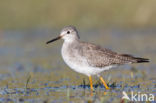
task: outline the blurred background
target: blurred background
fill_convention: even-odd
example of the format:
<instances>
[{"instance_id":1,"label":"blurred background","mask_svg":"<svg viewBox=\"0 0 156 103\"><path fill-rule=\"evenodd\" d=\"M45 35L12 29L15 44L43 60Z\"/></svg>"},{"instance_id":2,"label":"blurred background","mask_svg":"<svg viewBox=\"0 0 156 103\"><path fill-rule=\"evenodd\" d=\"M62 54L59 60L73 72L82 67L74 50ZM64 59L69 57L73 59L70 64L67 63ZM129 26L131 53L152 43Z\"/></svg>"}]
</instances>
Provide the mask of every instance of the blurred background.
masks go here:
<instances>
[{"instance_id":1,"label":"blurred background","mask_svg":"<svg viewBox=\"0 0 156 103\"><path fill-rule=\"evenodd\" d=\"M156 7L155 5L156 1L154 0L129 0L131 1L120 0L116 1L112 0L87 0L83 1L83 0L76 1L70 0L66 1L58 0L40 0L36 1L28 0L24 1L18 0L9 1L11 0L1 0L0 3L0 12L1 16L0 21L0 28L3 29L14 29L47 28L56 28L71 24L75 25L82 28L92 28L113 27L134 27L132 28L139 27L152 27L156 25Z\"/></svg>"},{"instance_id":2,"label":"blurred background","mask_svg":"<svg viewBox=\"0 0 156 103\"><path fill-rule=\"evenodd\" d=\"M0 0L0 81L1 89L7 88L21 88L25 87L26 81L31 77L29 84L29 88L40 88L67 85L80 85L84 77L88 84L88 80L87 77L80 74L74 72L68 68L63 61L61 57L61 46L63 42L61 40L49 45L45 45L46 41L47 41L59 35L60 30L65 26L72 25L76 26L79 32L81 40L91 42L113 50L120 53L127 53L134 54L134 56L139 56L148 58L152 61L147 64L141 64L123 67L120 67L114 70L109 71L105 73L104 78L111 83L116 82L123 81L127 78L132 78L137 79L134 77L147 78L141 82L151 80L149 84L151 88L150 91L154 92L153 90L156 78L155 76L156 70L156 47L155 49L156 42L155 38L156 38L156 0L84 0L75 0L77 1L70 0L66 1L58 0ZM0 91L1 96L8 97L6 91ZM0 98L0 102L4 100ZM122 76L120 71L123 71ZM44 97L42 94L41 96L43 99ZM94 84L96 81L94 79ZM57 100L59 98L56 96Z\"/></svg>"}]
</instances>

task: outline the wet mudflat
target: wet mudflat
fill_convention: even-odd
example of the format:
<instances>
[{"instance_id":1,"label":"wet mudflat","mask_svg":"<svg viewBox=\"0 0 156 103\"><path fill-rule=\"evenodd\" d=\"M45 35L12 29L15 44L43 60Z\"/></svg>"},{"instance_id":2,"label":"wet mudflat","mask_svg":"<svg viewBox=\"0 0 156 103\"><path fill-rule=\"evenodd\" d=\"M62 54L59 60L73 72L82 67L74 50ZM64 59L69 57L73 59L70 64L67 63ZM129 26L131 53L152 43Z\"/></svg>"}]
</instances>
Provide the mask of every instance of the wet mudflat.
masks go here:
<instances>
[{"instance_id":1,"label":"wet mudflat","mask_svg":"<svg viewBox=\"0 0 156 103\"><path fill-rule=\"evenodd\" d=\"M156 95L156 75L155 77L156 69L156 47L155 49L156 42L155 40L156 36L156 32L154 29L140 30L129 30L111 29L109 30L95 30L81 31L80 34L81 40L95 43L100 45L103 47L109 48L120 53L128 53L143 57L149 58L151 62L143 64L137 64L121 66L102 73L102 75L109 86L111 90L106 90L100 82L100 81L97 77L93 77L94 89L93 96L90 95L89 81L87 77L83 75L76 73L68 68L63 61L60 54L61 46L63 41L59 41L54 43L50 45L45 45L46 41L52 38L57 36L57 30L38 30L6 31L2 31L0 35L1 36L0 45L0 102L28 102L35 103L42 102L46 103L49 102L53 103L62 102L62 103L67 102L83 102L95 102L99 103L104 102L113 102L120 103L123 95L122 92L124 91L130 96L132 91L135 93L143 93L152 94Z\"/></svg>"}]
</instances>

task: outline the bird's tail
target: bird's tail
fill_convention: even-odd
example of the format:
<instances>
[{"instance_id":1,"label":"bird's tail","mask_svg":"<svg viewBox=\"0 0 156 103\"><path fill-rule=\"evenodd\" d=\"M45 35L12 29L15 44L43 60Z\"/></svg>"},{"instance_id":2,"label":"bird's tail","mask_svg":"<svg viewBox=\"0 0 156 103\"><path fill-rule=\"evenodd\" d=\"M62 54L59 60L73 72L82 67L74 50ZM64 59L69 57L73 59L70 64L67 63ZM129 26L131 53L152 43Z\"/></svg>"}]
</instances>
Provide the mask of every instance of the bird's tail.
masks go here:
<instances>
[{"instance_id":1,"label":"bird's tail","mask_svg":"<svg viewBox=\"0 0 156 103\"><path fill-rule=\"evenodd\" d=\"M134 58L136 61L136 63L139 63L150 62L149 59L145 58L134 57Z\"/></svg>"},{"instance_id":2,"label":"bird's tail","mask_svg":"<svg viewBox=\"0 0 156 103\"><path fill-rule=\"evenodd\" d=\"M126 62L137 63L141 63L150 62L150 60L146 58L135 57L131 55L127 54L120 54L120 56L124 57Z\"/></svg>"}]
</instances>

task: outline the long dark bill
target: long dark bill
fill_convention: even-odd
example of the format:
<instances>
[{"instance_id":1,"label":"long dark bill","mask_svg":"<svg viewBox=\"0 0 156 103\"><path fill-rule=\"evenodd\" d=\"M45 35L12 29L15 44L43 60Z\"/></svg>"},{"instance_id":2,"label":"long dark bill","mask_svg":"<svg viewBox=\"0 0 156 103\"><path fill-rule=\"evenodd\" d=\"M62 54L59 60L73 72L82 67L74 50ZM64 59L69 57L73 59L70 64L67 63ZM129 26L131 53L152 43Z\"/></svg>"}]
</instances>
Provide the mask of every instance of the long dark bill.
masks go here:
<instances>
[{"instance_id":1,"label":"long dark bill","mask_svg":"<svg viewBox=\"0 0 156 103\"><path fill-rule=\"evenodd\" d=\"M59 36L51 40L46 42L46 44L48 44L57 40L61 39L61 36Z\"/></svg>"}]
</instances>

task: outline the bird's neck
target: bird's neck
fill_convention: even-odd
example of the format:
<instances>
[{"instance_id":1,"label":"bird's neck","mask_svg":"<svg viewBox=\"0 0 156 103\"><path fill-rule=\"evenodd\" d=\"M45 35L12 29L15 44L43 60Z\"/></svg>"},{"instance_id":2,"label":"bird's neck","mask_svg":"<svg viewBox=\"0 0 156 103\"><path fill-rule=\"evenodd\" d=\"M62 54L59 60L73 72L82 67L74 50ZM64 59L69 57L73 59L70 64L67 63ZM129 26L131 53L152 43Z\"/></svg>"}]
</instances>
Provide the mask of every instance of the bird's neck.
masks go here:
<instances>
[{"instance_id":1,"label":"bird's neck","mask_svg":"<svg viewBox=\"0 0 156 103\"><path fill-rule=\"evenodd\" d=\"M69 49L80 42L78 38L77 40L64 40L64 42L62 48L62 49L67 50Z\"/></svg>"},{"instance_id":2,"label":"bird's neck","mask_svg":"<svg viewBox=\"0 0 156 103\"><path fill-rule=\"evenodd\" d=\"M64 43L71 44L71 43L75 43L79 42L79 39L77 38L73 39L68 39L64 40Z\"/></svg>"}]
</instances>

